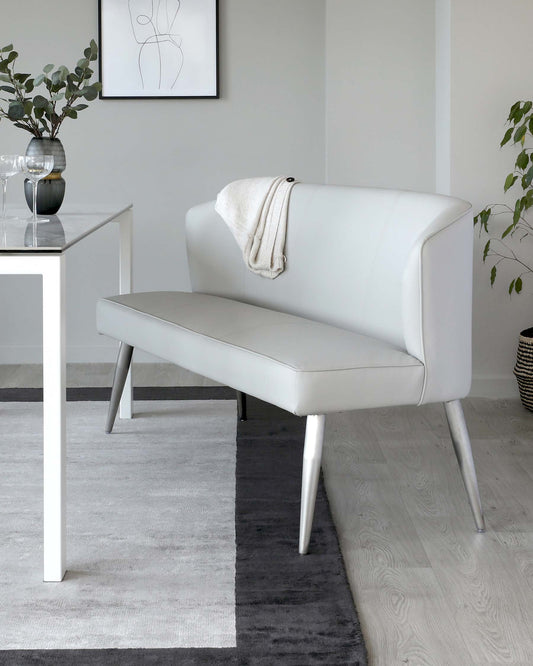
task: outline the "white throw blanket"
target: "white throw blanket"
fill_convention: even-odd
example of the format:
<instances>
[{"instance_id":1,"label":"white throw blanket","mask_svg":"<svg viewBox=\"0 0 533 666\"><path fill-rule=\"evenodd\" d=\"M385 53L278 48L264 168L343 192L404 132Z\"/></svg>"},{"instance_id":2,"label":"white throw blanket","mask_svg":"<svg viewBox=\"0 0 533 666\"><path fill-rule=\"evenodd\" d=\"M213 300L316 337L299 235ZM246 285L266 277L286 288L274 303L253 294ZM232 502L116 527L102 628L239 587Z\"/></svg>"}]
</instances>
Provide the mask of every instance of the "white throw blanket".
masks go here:
<instances>
[{"instance_id":1,"label":"white throw blanket","mask_svg":"<svg viewBox=\"0 0 533 666\"><path fill-rule=\"evenodd\" d=\"M278 276L285 268L284 246L286 238L288 207L290 193L296 182L293 178L279 177L261 177L235 181L229 184L218 194L215 208L229 227L243 253L244 262L250 270L259 275L272 279Z\"/></svg>"}]
</instances>

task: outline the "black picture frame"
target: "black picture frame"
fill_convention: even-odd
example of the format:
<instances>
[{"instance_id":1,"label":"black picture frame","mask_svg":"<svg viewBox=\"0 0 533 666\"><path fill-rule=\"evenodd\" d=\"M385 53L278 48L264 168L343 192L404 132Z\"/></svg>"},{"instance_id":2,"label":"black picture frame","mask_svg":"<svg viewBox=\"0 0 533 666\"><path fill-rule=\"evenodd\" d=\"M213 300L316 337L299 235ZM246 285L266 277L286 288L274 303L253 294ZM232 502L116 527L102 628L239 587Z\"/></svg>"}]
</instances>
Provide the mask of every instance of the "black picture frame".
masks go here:
<instances>
[{"instance_id":1,"label":"black picture frame","mask_svg":"<svg viewBox=\"0 0 533 666\"><path fill-rule=\"evenodd\" d=\"M219 4L218 0L98 0L99 24L99 76L102 87L100 99L219 99Z\"/></svg>"}]
</instances>

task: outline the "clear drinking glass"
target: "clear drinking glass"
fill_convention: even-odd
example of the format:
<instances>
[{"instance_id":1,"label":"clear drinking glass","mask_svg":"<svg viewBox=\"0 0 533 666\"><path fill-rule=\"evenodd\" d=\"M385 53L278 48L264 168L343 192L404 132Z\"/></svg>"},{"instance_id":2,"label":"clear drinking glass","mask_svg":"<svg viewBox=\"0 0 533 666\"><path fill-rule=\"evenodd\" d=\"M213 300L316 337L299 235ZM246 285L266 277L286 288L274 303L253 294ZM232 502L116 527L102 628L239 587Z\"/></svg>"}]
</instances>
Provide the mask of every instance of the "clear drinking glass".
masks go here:
<instances>
[{"instance_id":1,"label":"clear drinking glass","mask_svg":"<svg viewBox=\"0 0 533 666\"><path fill-rule=\"evenodd\" d=\"M37 190L38 182L45 177L52 171L54 164L54 159L52 155L37 155L33 156L25 156L23 159L23 165L22 170L25 175L32 183L33 201L33 208L32 206L33 215L30 219L34 222L41 222L48 221L48 218L38 217L36 212L37 202Z\"/></svg>"},{"instance_id":2,"label":"clear drinking glass","mask_svg":"<svg viewBox=\"0 0 533 666\"><path fill-rule=\"evenodd\" d=\"M6 205L7 183L8 179L20 172L22 169L23 157L19 155L0 155L0 179L2 186L2 200L1 219L6 219Z\"/></svg>"}]
</instances>

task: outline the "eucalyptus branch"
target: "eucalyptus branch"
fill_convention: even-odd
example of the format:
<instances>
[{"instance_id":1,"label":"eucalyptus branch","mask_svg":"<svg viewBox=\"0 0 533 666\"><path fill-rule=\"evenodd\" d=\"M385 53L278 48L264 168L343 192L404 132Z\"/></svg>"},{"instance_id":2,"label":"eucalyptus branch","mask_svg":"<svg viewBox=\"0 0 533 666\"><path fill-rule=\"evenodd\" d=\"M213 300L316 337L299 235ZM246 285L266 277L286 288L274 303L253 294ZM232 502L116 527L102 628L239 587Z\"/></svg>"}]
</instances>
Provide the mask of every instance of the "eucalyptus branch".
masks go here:
<instances>
[{"instance_id":1,"label":"eucalyptus branch","mask_svg":"<svg viewBox=\"0 0 533 666\"><path fill-rule=\"evenodd\" d=\"M63 122L67 117L77 119L78 112L88 108L88 104L78 103L82 98L92 102L98 95L102 85L98 82L89 82L94 73L89 64L97 60L98 48L95 41L91 40L90 44L84 51L84 57L78 61L72 73L63 65L54 70L54 65L46 65L41 74L34 78L27 74L19 74L14 71L14 63L18 55L11 44L0 49L0 80L10 85L0 85L0 89L11 96L2 100L7 106L0 105L0 118L8 119L18 127L28 131L38 138L46 135L55 139ZM43 88L45 94L31 94L39 87ZM58 104L65 98L64 104Z\"/></svg>"}]
</instances>

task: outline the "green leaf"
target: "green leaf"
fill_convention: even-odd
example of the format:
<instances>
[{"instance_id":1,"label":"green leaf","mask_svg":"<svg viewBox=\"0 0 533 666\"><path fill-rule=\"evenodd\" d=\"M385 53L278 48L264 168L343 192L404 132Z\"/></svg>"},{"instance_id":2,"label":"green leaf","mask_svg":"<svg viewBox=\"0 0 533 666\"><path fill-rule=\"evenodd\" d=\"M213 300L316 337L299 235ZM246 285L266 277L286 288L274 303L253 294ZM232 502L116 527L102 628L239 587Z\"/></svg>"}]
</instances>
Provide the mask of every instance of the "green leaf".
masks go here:
<instances>
[{"instance_id":1,"label":"green leaf","mask_svg":"<svg viewBox=\"0 0 533 666\"><path fill-rule=\"evenodd\" d=\"M1 50L2 53L8 52L13 50L13 44L9 44L9 45L3 47Z\"/></svg>"},{"instance_id":2,"label":"green leaf","mask_svg":"<svg viewBox=\"0 0 533 666\"><path fill-rule=\"evenodd\" d=\"M43 72L46 74L48 74L53 70L54 66L53 64L48 64L44 67L43 68Z\"/></svg>"},{"instance_id":3,"label":"green leaf","mask_svg":"<svg viewBox=\"0 0 533 666\"><path fill-rule=\"evenodd\" d=\"M34 83L34 85L37 86L41 85L43 82L45 78L45 76L44 74L40 74L35 78Z\"/></svg>"},{"instance_id":4,"label":"green leaf","mask_svg":"<svg viewBox=\"0 0 533 666\"><path fill-rule=\"evenodd\" d=\"M515 204L515 207L513 215L513 224L517 224L520 218L520 217L522 210L522 203L521 199L518 199Z\"/></svg>"},{"instance_id":5,"label":"green leaf","mask_svg":"<svg viewBox=\"0 0 533 666\"><path fill-rule=\"evenodd\" d=\"M1 87L0 85L0 90L7 92L11 94L15 94L16 90L11 86L6 86L2 85Z\"/></svg>"},{"instance_id":6,"label":"green leaf","mask_svg":"<svg viewBox=\"0 0 533 666\"><path fill-rule=\"evenodd\" d=\"M27 93L31 93L34 89L34 79L29 79L25 82L24 86L26 94Z\"/></svg>"},{"instance_id":7,"label":"green leaf","mask_svg":"<svg viewBox=\"0 0 533 666\"><path fill-rule=\"evenodd\" d=\"M38 109L46 109L49 103L47 99L44 96L40 95L36 95L33 99L33 103L35 108Z\"/></svg>"},{"instance_id":8,"label":"green leaf","mask_svg":"<svg viewBox=\"0 0 533 666\"><path fill-rule=\"evenodd\" d=\"M513 173L510 173L506 178L504 186L504 192L506 192L513 186L517 179L517 175L516 177Z\"/></svg>"},{"instance_id":9,"label":"green leaf","mask_svg":"<svg viewBox=\"0 0 533 666\"><path fill-rule=\"evenodd\" d=\"M483 255L483 261L484 263L488 255L490 248L490 239L489 239L486 244L484 248Z\"/></svg>"},{"instance_id":10,"label":"green leaf","mask_svg":"<svg viewBox=\"0 0 533 666\"><path fill-rule=\"evenodd\" d=\"M14 125L14 126L25 130L33 134L33 130L29 127L19 122L15 122Z\"/></svg>"},{"instance_id":11,"label":"green leaf","mask_svg":"<svg viewBox=\"0 0 533 666\"><path fill-rule=\"evenodd\" d=\"M14 61L18 56L18 53L15 51L11 51L8 56L7 58L7 62L10 63Z\"/></svg>"},{"instance_id":12,"label":"green leaf","mask_svg":"<svg viewBox=\"0 0 533 666\"><path fill-rule=\"evenodd\" d=\"M523 284L522 281L521 277L518 277L515 282L515 290L518 295L521 292Z\"/></svg>"},{"instance_id":13,"label":"green leaf","mask_svg":"<svg viewBox=\"0 0 533 666\"><path fill-rule=\"evenodd\" d=\"M516 111L520 108L521 103L522 102L518 101L511 106L508 118L508 121L512 120Z\"/></svg>"},{"instance_id":14,"label":"green leaf","mask_svg":"<svg viewBox=\"0 0 533 666\"><path fill-rule=\"evenodd\" d=\"M515 279L513 279L509 285L509 290L508 288L509 294L510 295L511 295L515 285Z\"/></svg>"},{"instance_id":15,"label":"green leaf","mask_svg":"<svg viewBox=\"0 0 533 666\"><path fill-rule=\"evenodd\" d=\"M73 109L78 112L88 108L88 105L86 104L77 104L77 105L70 107Z\"/></svg>"},{"instance_id":16,"label":"green leaf","mask_svg":"<svg viewBox=\"0 0 533 666\"><path fill-rule=\"evenodd\" d=\"M479 214L479 219L482 227L487 233L488 231L488 226L487 224L491 214L491 209L490 207L485 209Z\"/></svg>"},{"instance_id":17,"label":"green leaf","mask_svg":"<svg viewBox=\"0 0 533 666\"><path fill-rule=\"evenodd\" d=\"M33 104L31 100L26 100L24 103L24 108L25 114L26 116L30 116L33 110Z\"/></svg>"},{"instance_id":18,"label":"green leaf","mask_svg":"<svg viewBox=\"0 0 533 666\"><path fill-rule=\"evenodd\" d=\"M501 147L507 143L511 138L513 133L513 127L509 127L511 128L508 128L500 144L500 148Z\"/></svg>"},{"instance_id":19,"label":"green leaf","mask_svg":"<svg viewBox=\"0 0 533 666\"><path fill-rule=\"evenodd\" d=\"M501 237L502 239L506 237L508 234L512 232L516 225L513 223L507 227L507 229L503 232Z\"/></svg>"},{"instance_id":20,"label":"green leaf","mask_svg":"<svg viewBox=\"0 0 533 666\"><path fill-rule=\"evenodd\" d=\"M25 116L23 104L19 101L14 101L9 104L8 111L8 116L10 120L14 121L22 119Z\"/></svg>"},{"instance_id":21,"label":"green leaf","mask_svg":"<svg viewBox=\"0 0 533 666\"><path fill-rule=\"evenodd\" d=\"M490 279L490 283L492 287L494 283L496 277L497 269L496 265L494 265L491 270Z\"/></svg>"},{"instance_id":22,"label":"green leaf","mask_svg":"<svg viewBox=\"0 0 533 666\"><path fill-rule=\"evenodd\" d=\"M515 163L518 168L522 170L526 168L529 162L529 157L526 151L527 150L522 150L519 154L517 158Z\"/></svg>"},{"instance_id":23,"label":"green leaf","mask_svg":"<svg viewBox=\"0 0 533 666\"><path fill-rule=\"evenodd\" d=\"M96 60L98 52L98 47L96 41L92 38L90 42L90 47L92 56L91 60Z\"/></svg>"},{"instance_id":24,"label":"green leaf","mask_svg":"<svg viewBox=\"0 0 533 666\"><path fill-rule=\"evenodd\" d=\"M519 127L516 131L514 135L514 143L516 143L523 140L525 136L527 129L526 125L524 124Z\"/></svg>"},{"instance_id":25,"label":"green leaf","mask_svg":"<svg viewBox=\"0 0 533 666\"><path fill-rule=\"evenodd\" d=\"M69 108L65 110L66 117L67 116L74 119L78 118L77 117L77 113L73 108Z\"/></svg>"},{"instance_id":26,"label":"green leaf","mask_svg":"<svg viewBox=\"0 0 533 666\"><path fill-rule=\"evenodd\" d=\"M7 60L2 60L4 61L0 61L0 72L5 73L9 72L9 64Z\"/></svg>"},{"instance_id":27,"label":"green leaf","mask_svg":"<svg viewBox=\"0 0 533 666\"><path fill-rule=\"evenodd\" d=\"M521 181L523 189L527 189L531 184L533 180L533 166L528 169L528 170L526 174L522 177L522 181Z\"/></svg>"},{"instance_id":28,"label":"green leaf","mask_svg":"<svg viewBox=\"0 0 533 666\"><path fill-rule=\"evenodd\" d=\"M531 117L529 121L528 126L529 132L533 134L533 117Z\"/></svg>"},{"instance_id":29,"label":"green leaf","mask_svg":"<svg viewBox=\"0 0 533 666\"><path fill-rule=\"evenodd\" d=\"M533 102L531 101L526 101L522 109L525 116L531 109L533 105Z\"/></svg>"},{"instance_id":30,"label":"green leaf","mask_svg":"<svg viewBox=\"0 0 533 666\"><path fill-rule=\"evenodd\" d=\"M81 58L77 63L77 67L84 69L89 66L89 60L86 58Z\"/></svg>"},{"instance_id":31,"label":"green leaf","mask_svg":"<svg viewBox=\"0 0 533 666\"><path fill-rule=\"evenodd\" d=\"M83 97L88 101L92 101L97 98L98 94L98 90L94 86L90 86L86 88L83 94Z\"/></svg>"}]
</instances>

